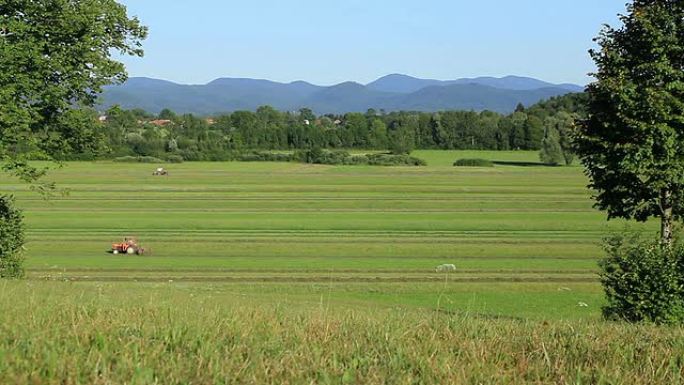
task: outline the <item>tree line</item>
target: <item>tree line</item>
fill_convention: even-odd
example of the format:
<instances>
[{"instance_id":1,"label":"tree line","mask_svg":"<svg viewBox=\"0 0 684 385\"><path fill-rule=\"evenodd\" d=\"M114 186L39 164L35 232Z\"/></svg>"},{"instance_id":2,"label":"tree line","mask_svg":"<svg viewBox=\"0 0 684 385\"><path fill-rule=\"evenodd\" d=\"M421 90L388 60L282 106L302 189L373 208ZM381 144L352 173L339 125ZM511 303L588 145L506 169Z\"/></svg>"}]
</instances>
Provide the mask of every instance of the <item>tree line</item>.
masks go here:
<instances>
[{"instance_id":1,"label":"tree line","mask_svg":"<svg viewBox=\"0 0 684 385\"><path fill-rule=\"evenodd\" d=\"M138 109L125 110L116 106L108 109L102 116L91 110L92 119L91 134L99 137L103 145L97 150L63 151L62 159L82 159L130 156L151 156L163 159L180 156L185 160L235 160L235 154L246 150L290 150L314 148L388 150L395 154L404 154L417 149L473 150L543 150L542 162L560 164L571 161L569 135L575 121L584 115L585 94L571 94L542 102L528 108L521 105L513 113L505 115L489 111L445 111L433 113L417 112L381 112L370 109L365 113L349 113L342 115L315 115L309 108L293 112L282 112L265 105L254 111L239 111L210 118L187 114L181 115L166 109L155 115Z\"/></svg>"}]
</instances>

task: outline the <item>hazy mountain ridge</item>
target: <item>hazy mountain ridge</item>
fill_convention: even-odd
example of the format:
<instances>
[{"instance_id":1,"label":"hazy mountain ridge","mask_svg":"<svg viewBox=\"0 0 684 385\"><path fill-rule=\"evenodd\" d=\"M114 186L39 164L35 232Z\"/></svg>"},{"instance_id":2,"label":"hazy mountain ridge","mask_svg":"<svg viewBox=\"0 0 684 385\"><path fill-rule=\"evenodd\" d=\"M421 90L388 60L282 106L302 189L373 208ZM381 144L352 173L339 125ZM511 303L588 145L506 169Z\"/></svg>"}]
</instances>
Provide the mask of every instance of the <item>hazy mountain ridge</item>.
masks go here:
<instances>
[{"instance_id":1,"label":"hazy mountain ridge","mask_svg":"<svg viewBox=\"0 0 684 385\"><path fill-rule=\"evenodd\" d=\"M295 110L306 107L320 113L365 112L368 108L383 109L387 111L406 110L432 111L441 110L490 110L504 113L512 111L518 103L529 105L548 98L582 90L581 86L569 84L553 84L531 78L511 76L500 78L486 77L449 80L420 79L404 75L392 74L365 85L353 82L348 82L326 87L302 81L283 83L260 79L238 78L220 78L204 85L185 85L163 80L138 77L131 78L123 85L106 87L100 105L105 108L118 104L125 108L140 108L155 113L164 108L169 108L180 113L213 114L238 110L253 110L263 105L269 105L281 110Z\"/></svg>"}]
</instances>

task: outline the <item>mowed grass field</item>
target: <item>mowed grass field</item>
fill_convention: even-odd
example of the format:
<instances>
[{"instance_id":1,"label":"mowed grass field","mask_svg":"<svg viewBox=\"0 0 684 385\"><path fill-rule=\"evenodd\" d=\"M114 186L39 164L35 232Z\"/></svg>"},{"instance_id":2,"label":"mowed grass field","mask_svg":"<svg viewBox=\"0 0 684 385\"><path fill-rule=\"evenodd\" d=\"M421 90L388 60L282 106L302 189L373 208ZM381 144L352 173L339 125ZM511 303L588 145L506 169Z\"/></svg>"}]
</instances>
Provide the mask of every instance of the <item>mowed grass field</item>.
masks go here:
<instances>
[{"instance_id":1,"label":"mowed grass field","mask_svg":"<svg viewBox=\"0 0 684 385\"><path fill-rule=\"evenodd\" d=\"M9 177L0 178L0 191L16 195L26 218L28 280L0 282L0 384L629 384L682 384L684 376L684 329L603 322L599 317L603 296L596 274L602 236L625 228L625 222L606 222L603 214L594 210L581 167L535 167L453 168L456 158L483 158L513 162L535 162L537 153L513 152L508 153L418 151L415 155L428 161L428 167L343 167L280 163L191 163L168 165L170 177L151 177L156 164L68 163L49 176L70 194L46 202ZM153 254L139 257L107 254L111 243L135 235ZM457 272L435 273L435 266L454 263ZM657 231L654 223L629 227L633 231Z\"/></svg>"},{"instance_id":2,"label":"mowed grass field","mask_svg":"<svg viewBox=\"0 0 684 385\"><path fill-rule=\"evenodd\" d=\"M152 177L155 165L100 162L73 162L51 172L49 178L68 191L68 195L45 201L22 185L5 177L0 183L0 191L14 193L25 212L28 231L27 264L31 280L105 282L132 285L169 281L201 286L207 283L224 285L243 295L281 300L280 293L305 301L318 301L321 293L338 303L444 309L488 315L544 319L599 318L602 296L596 275L601 238L609 232L624 229L620 221L607 223L603 214L594 210L581 167L531 167L457 168L450 166L457 158L476 157L505 161L536 161L536 152L489 152L417 151L414 155L428 161L428 167L321 166L292 163L187 163L168 166L169 177ZM131 234L153 252L147 256L116 256L106 253L110 245ZM447 263L457 265L456 273L436 274L434 267ZM650 225L633 227L648 232Z\"/></svg>"}]
</instances>

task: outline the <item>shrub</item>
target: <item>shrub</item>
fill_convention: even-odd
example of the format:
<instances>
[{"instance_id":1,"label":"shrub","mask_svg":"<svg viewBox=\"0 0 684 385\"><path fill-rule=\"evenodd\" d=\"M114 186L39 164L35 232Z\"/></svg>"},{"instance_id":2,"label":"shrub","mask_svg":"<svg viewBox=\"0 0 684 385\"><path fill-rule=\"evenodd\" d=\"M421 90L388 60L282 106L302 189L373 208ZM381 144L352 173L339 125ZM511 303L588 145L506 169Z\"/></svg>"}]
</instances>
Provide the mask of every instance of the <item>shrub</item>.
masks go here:
<instances>
[{"instance_id":1,"label":"shrub","mask_svg":"<svg viewBox=\"0 0 684 385\"><path fill-rule=\"evenodd\" d=\"M0 196L0 278L20 278L24 277L23 259L21 252L24 242L24 230L21 213L14 205L14 199L9 196Z\"/></svg>"},{"instance_id":2,"label":"shrub","mask_svg":"<svg viewBox=\"0 0 684 385\"><path fill-rule=\"evenodd\" d=\"M454 166L461 167L494 167L494 163L490 160L484 159L475 158L477 159L461 159L457 160L454 164Z\"/></svg>"},{"instance_id":3,"label":"shrub","mask_svg":"<svg viewBox=\"0 0 684 385\"><path fill-rule=\"evenodd\" d=\"M293 155L286 153L276 153L268 152L252 151L254 152L243 153L237 156L237 161L250 162L289 162L293 160Z\"/></svg>"},{"instance_id":4,"label":"shrub","mask_svg":"<svg viewBox=\"0 0 684 385\"><path fill-rule=\"evenodd\" d=\"M184 162L184 158L181 156L176 154L166 155L166 161L169 163L182 163Z\"/></svg>"},{"instance_id":5,"label":"shrub","mask_svg":"<svg viewBox=\"0 0 684 385\"><path fill-rule=\"evenodd\" d=\"M352 164L349 162L353 162L352 157L347 151L331 151L318 148L314 148L309 150L295 152L293 158L304 163L317 164L335 165Z\"/></svg>"},{"instance_id":6,"label":"shrub","mask_svg":"<svg viewBox=\"0 0 684 385\"><path fill-rule=\"evenodd\" d=\"M150 156L124 156L118 157L113 159L114 162L133 163L165 163L162 159Z\"/></svg>"},{"instance_id":7,"label":"shrub","mask_svg":"<svg viewBox=\"0 0 684 385\"><path fill-rule=\"evenodd\" d=\"M684 248L681 242L677 242L671 249L663 247L659 239L652 241L644 241L635 236L629 238L619 235L606 239L604 246L608 256L600 262L602 284L609 303L603 308L603 314L606 319L633 322L651 322L659 324L675 324L684 322Z\"/></svg>"},{"instance_id":8,"label":"shrub","mask_svg":"<svg viewBox=\"0 0 684 385\"><path fill-rule=\"evenodd\" d=\"M389 166L422 166L426 165L426 161L406 155L377 154L352 155L345 151L333 151L317 149L312 149L305 151L297 151L293 157L296 160L313 164L338 165L366 165Z\"/></svg>"},{"instance_id":9,"label":"shrub","mask_svg":"<svg viewBox=\"0 0 684 385\"><path fill-rule=\"evenodd\" d=\"M161 159L156 157L150 156L141 156L138 158L138 162L143 163L162 163L165 162Z\"/></svg>"},{"instance_id":10,"label":"shrub","mask_svg":"<svg viewBox=\"0 0 684 385\"><path fill-rule=\"evenodd\" d=\"M407 155L379 154L369 154L365 156L369 159L367 164L371 165L392 166L396 165L413 166L426 166L427 164L424 160Z\"/></svg>"}]
</instances>

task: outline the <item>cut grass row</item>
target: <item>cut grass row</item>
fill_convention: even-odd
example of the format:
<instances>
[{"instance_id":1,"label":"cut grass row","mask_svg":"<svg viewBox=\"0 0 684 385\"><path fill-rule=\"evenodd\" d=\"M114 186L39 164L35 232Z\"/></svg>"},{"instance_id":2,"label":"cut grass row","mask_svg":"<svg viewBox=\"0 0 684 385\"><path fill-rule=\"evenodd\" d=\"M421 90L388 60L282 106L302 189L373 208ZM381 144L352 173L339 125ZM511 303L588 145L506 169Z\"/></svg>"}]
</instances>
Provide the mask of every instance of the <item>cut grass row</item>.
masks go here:
<instances>
[{"instance_id":1,"label":"cut grass row","mask_svg":"<svg viewBox=\"0 0 684 385\"><path fill-rule=\"evenodd\" d=\"M367 231L582 231L605 232L619 230L626 225L620 221L606 223L600 213L588 212L557 212L551 213L529 212L524 213L510 212L466 212L457 214L436 212L422 213L406 212L402 213L394 212L321 212L317 213L305 212L233 212L228 215L220 212L162 212L146 213L145 211L120 213L115 210L102 210L89 214L74 212L36 212L30 211L26 213L26 222L33 230L62 229L100 229L107 228L118 231L172 230L182 228L190 230L286 230L309 231L325 230L344 231L362 230ZM647 228L654 231L656 226L651 226Z\"/></svg>"}]
</instances>

